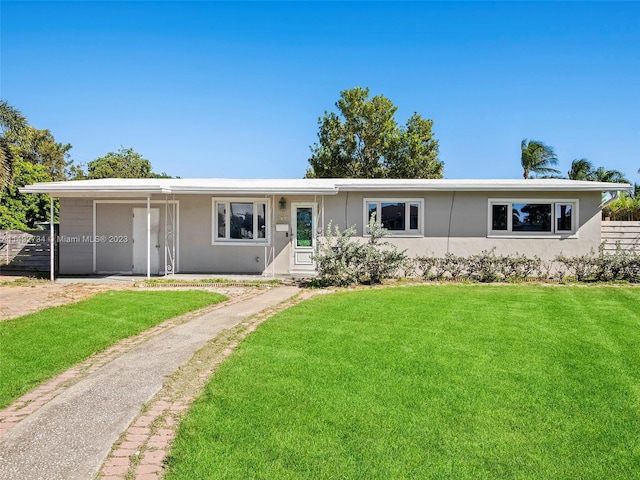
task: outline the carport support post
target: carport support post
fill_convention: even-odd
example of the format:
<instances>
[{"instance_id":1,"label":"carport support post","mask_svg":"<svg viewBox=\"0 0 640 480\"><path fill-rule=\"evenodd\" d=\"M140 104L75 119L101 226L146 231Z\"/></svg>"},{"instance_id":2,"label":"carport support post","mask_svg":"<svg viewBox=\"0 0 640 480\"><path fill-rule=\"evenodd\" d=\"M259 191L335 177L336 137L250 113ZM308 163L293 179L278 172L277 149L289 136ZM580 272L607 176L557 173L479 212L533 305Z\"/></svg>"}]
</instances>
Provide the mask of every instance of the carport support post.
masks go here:
<instances>
[{"instance_id":1,"label":"carport support post","mask_svg":"<svg viewBox=\"0 0 640 480\"><path fill-rule=\"evenodd\" d=\"M54 196L50 195L50 279L53 283L55 280L55 268L54 259L55 239L54 216L54 202L53 197Z\"/></svg>"},{"instance_id":2,"label":"carport support post","mask_svg":"<svg viewBox=\"0 0 640 480\"><path fill-rule=\"evenodd\" d=\"M151 244L151 220L150 201L150 197L148 194L147 199L147 278L150 278L150 266Z\"/></svg>"}]
</instances>

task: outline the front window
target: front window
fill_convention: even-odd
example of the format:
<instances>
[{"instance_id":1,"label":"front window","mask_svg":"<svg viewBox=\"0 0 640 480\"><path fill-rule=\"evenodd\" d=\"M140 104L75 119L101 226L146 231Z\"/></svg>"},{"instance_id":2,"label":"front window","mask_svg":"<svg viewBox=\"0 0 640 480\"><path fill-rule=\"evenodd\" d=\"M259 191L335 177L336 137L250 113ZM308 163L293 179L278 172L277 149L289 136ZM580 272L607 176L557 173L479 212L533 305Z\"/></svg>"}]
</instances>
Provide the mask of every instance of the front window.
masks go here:
<instances>
[{"instance_id":1,"label":"front window","mask_svg":"<svg viewBox=\"0 0 640 480\"><path fill-rule=\"evenodd\" d=\"M263 200L218 200L214 199L214 242L242 242L253 243L258 242L263 243L267 243L267 202Z\"/></svg>"},{"instance_id":2,"label":"front window","mask_svg":"<svg viewBox=\"0 0 640 480\"><path fill-rule=\"evenodd\" d=\"M365 199L365 216L364 220L365 228L374 215L378 222L392 235L420 235L422 232L422 223L421 219L423 203L421 199L417 200L405 199Z\"/></svg>"},{"instance_id":3,"label":"front window","mask_svg":"<svg viewBox=\"0 0 640 480\"><path fill-rule=\"evenodd\" d=\"M519 200L510 201L506 200L489 200L489 230L490 234L499 235L506 234L525 235L529 234L534 235L572 234L577 231L576 219L577 200L571 202L538 200L533 201Z\"/></svg>"},{"instance_id":4,"label":"front window","mask_svg":"<svg viewBox=\"0 0 640 480\"><path fill-rule=\"evenodd\" d=\"M512 227L513 232L551 232L552 225L551 214L552 205L543 203L515 203L511 205L513 222Z\"/></svg>"},{"instance_id":5,"label":"front window","mask_svg":"<svg viewBox=\"0 0 640 480\"><path fill-rule=\"evenodd\" d=\"M572 231L573 227L573 204L569 203L556 203L556 231Z\"/></svg>"}]
</instances>

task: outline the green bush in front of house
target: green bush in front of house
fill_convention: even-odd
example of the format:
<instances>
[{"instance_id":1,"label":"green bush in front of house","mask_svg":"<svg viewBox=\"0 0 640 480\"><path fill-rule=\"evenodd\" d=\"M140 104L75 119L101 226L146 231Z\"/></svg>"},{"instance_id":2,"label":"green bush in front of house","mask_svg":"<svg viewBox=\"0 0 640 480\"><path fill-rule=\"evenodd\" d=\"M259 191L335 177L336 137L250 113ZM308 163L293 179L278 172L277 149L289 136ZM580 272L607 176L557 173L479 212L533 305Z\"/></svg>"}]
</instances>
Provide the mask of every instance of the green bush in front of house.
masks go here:
<instances>
[{"instance_id":1,"label":"green bush in front of house","mask_svg":"<svg viewBox=\"0 0 640 480\"><path fill-rule=\"evenodd\" d=\"M598 253L571 256L559 255L552 261L544 261L537 256L529 257L523 254L497 255L495 249L483 251L477 254L465 257L448 253L442 257L430 255L419 256L409 259L404 251L400 251L392 244L382 240L386 232L373 218L368 227L370 234L366 241L353 239L356 227L351 227L341 232L336 226L332 231L330 224L325 239L320 244L315 257L318 276L314 282L323 286L344 286L356 284L375 284L391 278L408 277L417 277L427 280L475 281L486 283L501 281L509 282L530 281L561 281L569 279L600 282L623 281L633 283L640 283L640 253L634 250L624 250L618 245L614 253L606 253L602 245Z\"/></svg>"},{"instance_id":2,"label":"green bush in front of house","mask_svg":"<svg viewBox=\"0 0 640 480\"><path fill-rule=\"evenodd\" d=\"M369 235L366 242L358 241L351 239L355 233L355 227L350 227L341 232L337 226L332 230L331 222L327 229L326 236L319 245L315 256L317 276L316 283L323 285L345 286L355 284L375 284L398 275L407 265L408 259L404 251L399 251L397 247L388 242L382 240L387 231L375 220L375 214L369 222L368 229Z\"/></svg>"}]
</instances>

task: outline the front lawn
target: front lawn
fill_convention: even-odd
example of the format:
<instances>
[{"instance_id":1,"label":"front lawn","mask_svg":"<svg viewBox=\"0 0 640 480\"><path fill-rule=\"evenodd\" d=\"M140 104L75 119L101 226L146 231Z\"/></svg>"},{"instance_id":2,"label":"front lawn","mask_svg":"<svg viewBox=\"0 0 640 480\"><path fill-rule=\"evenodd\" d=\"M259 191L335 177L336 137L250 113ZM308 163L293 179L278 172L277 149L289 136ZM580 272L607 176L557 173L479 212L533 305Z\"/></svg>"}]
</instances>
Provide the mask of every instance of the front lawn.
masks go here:
<instances>
[{"instance_id":1,"label":"front lawn","mask_svg":"<svg viewBox=\"0 0 640 480\"><path fill-rule=\"evenodd\" d=\"M169 460L168 478L307 479L481 479L512 478L595 479L640 478L640 288L625 287L436 285L366 290L317 297L281 313L257 328L221 367L182 424Z\"/></svg>"},{"instance_id":2,"label":"front lawn","mask_svg":"<svg viewBox=\"0 0 640 480\"><path fill-rule=\"evenodd\" d=\"M0 409L40 383L124 338L129 337L175 316L225 300L224 296L204 291L193 290L189 291L157 291L153 292L127 291L106 292L79 303L52 308L0 323Z\"/></svg>"}]
</instances>

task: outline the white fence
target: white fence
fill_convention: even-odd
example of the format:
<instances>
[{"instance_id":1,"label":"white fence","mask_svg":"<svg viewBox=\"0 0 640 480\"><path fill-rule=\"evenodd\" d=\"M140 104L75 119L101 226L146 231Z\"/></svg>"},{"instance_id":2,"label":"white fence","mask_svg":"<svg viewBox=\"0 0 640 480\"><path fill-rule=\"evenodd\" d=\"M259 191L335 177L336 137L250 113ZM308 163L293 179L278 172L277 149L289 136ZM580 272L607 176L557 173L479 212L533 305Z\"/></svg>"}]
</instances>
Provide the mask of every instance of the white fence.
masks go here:
<instances>
[{"instance_id":1,"label":"white fence","mask_svg":"<svg viewBox=\"0 0 640 480\"><path fill-rule=\"evenodd\" d=\"M612 252L616 250L618 243L621 249L626 250L634 250L640 253L640 221L602 221L601 226L601 230L602 240L605 245L605 252Z\"/></svg>"}]
</instances>

